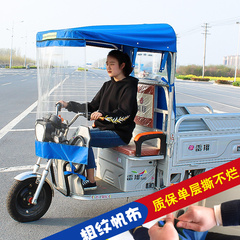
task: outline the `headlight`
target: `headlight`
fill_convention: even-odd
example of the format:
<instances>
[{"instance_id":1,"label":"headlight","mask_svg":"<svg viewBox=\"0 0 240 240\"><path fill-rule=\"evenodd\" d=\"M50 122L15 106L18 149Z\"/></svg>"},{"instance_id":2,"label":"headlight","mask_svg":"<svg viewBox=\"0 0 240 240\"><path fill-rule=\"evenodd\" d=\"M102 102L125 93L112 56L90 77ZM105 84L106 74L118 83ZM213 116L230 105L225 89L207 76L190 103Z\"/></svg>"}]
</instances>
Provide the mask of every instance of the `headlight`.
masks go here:
<instances>
[{"instance_id":1,"label":"headlight","mask_svg":"<svg viewBox=\"0 0 240 240\"><path fill-rule=\"evenodd\" d=\"M36 140L42 142L44 140L45 134L45 129L44 125L43 125L39 123L37 123L35 127L35 132Z\"/></svg>"},{"instance_id":2,"label":"headlight","mask_svg":"<svg viewBox=\"0 0 240 240\"><path fill-rule=\"evenodd\" d=\"M35 128L35 133L36 139L37 141L46 142L53 141L52 134L54 131L55 133L55 129L51 123L52 122L47 122L41 119L40 119L36 121Z\"/></svg>"}]
</instances>

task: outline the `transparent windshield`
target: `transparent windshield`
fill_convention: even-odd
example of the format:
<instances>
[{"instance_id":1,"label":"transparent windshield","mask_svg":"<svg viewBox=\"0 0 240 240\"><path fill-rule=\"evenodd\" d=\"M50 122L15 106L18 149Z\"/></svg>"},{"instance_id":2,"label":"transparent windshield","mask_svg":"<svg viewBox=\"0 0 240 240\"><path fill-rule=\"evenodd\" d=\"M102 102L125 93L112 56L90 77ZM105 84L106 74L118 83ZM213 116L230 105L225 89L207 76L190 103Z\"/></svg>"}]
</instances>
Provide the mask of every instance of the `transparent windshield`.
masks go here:
<instances>
[{"instance_id":1,"label":"transparent windshield","mask_svg":"<svg viewBox=\"0 0 240 240\"><path fill-rule=\"evenodd\" d=\"M38 99L37 118L41 118L49 113L55 114L55 105L58 101L63 100L67 102L70 101L75 101L81 103L86 103L92 100L92 99L101 87L104 81L109 80L106 70L104 72L107 52L103 51L88 49L84 47L47 47L43 48L38 48ZM63 108L60 114L63 119L71 120L74 116L75 113L69 112ZM78 125L91 125L87 121L87 119L82 117L75 123ZM89 53L89 58L86 57L87 50Z\"/></svg>"},{"instance_id":2,"label":"transparent windshield","mask_svg":"<svg viewBox=\"0 0 240 240\"><path fill-rule=\"evenodd\" d=\"M85 103L90 102L99 90L104 82L110 80L106 70L106 56L111 49L107 49L94 47L46 47L42 48L38 48L38 101L37 118L41 118L50 113L55 114L55 106L58 101L63 100L67 102L70 101L75 101L79 103ZM161 54L157 53L146 53L142 52L137 54L134 73L136 78L143 79L152 79L159 80L165 73L159 73L160 68ZM70 120L74 117L75 113L62 109L61 116L64 119ZM76 121L75 126L83 125L90 126L93 122L88 122L86 118L82 117Z\"/></svg>"}]
</instances>

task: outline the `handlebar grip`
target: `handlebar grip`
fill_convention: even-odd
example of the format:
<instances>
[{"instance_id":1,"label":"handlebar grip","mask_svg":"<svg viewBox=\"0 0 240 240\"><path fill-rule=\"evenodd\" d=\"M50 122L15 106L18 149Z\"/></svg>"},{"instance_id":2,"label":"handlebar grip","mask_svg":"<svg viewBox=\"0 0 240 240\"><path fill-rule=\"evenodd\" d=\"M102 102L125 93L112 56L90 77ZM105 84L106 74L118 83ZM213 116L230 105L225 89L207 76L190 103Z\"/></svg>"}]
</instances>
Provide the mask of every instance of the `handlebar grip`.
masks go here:
<instances>
[{"instance_id":1,"label":"handlebar grip","mask_svg":"<svg viewBox=\"0 0 240 240\"><path fill-rule=\"evenodd\" d=\"M62 104L58 102L56 105L57 111L61 111L62 105Z\"/></svg>"}]
</instances>

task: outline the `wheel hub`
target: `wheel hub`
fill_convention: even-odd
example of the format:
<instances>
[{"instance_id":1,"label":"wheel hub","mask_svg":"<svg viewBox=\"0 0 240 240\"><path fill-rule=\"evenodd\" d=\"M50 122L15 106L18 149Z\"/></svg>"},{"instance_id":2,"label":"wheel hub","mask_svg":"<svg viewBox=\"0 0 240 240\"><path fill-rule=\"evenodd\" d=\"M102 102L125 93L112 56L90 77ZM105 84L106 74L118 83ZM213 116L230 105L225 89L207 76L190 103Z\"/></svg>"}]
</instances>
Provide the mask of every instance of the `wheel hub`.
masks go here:
<instances>
[{"instance_id":1,"label":"wheel hub","mask_svg":"<svg viewBox=\"0 0 240 240\"><path fill-rule=\"evenodd\" d=\"M32 192L33 189L29 189L29 187L25 187L27 188L23 189L20 195L20 200L19 198L20 202L19 202L22 206L26 207L32 205L33 194L33 190Z\"/></svg>"},{"instance_id":2,"label":"wheel hub","mask_svg":"<svg viewBox=\"0 0 240 240\"><path fill-rule=\"evenodd\" d=\"M33 197L30 197L28 200L29 203L32 204L32 201Z\"/></svg>"}]
</instances>

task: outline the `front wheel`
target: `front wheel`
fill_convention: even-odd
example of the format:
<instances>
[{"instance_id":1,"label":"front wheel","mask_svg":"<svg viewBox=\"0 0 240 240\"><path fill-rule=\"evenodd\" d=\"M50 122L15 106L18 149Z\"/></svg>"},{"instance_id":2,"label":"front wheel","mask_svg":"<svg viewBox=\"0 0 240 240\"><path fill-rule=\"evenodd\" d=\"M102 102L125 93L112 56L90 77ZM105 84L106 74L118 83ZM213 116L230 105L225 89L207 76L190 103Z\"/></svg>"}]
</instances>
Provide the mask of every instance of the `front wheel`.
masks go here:
<instances>
[{"instance_id":1,"label":"front wheel","mask_svg":"<svg viewBox=\"0 0 240 240\"><path fill-rule=\"evenodd\" d=\"M33 177L35 178L30 178L23 181L15 181L8 193L7 200L7 208L10 215L14 220L21 222L28 222L37 220L41 218L47 211L51 203L52 199L52 189L46 181L43 186L39 196L36 205L31 204L32 199L37 188L38 184L37 178Z\"/></svg>"}]
</instances>

